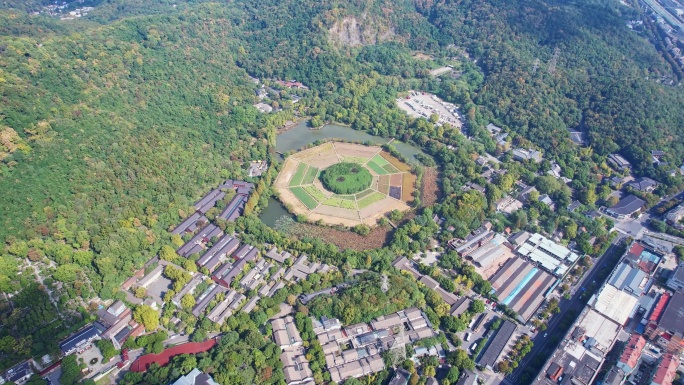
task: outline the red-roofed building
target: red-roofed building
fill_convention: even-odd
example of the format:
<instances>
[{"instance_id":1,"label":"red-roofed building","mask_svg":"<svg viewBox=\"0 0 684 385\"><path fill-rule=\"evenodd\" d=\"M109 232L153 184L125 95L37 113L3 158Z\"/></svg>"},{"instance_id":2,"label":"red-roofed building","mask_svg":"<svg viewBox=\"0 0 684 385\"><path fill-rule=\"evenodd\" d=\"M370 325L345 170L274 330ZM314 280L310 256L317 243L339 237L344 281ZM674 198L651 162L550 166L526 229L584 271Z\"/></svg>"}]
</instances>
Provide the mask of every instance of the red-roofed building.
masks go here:
<instances>
[{"instance_id":1,"label":"red-roofed building","mask_svg":"<svg viewBox=\"0 0 684 385\"><path fill-rule=\"evenodd\" d=\"M650 316L644 334L648 339L662 348L669 353L681 353L684 349L684 293L680 292L676 292L673 294L664 293L659 300Z\"/></svg>"},{"instance_id":2,"label":"red-roofed building","mask_svg":"<svg viewBox=\"0 0 684 385\"><path fill-rule=\"evenodd\" d=\"M131 287L140 279L144 276L144 268L135 272L133 276L123 283L122 288L123 290L127 290Z\"/></svg>"},{"instance_id":3,"label":"red-roofed building","mask_svg":"<svg viewBox=\"0 0 684 385\"><path fill-rule=\"evenodd\" d=\"M626 254L625 259L630 263L635 265L645 272L650 275L654 273L656 269L663 257L663 255L645 245L641 244L637 242L633 242Z\"/></svg>"},{"instance_id":4,"label":"red-roofed building","mask_svg":"<svg viewBox=\"0 0 684 385\"><path fill-rule=\"evenodd\" d=\"M642 352L646 344L646 340L642 336L638 334L632 334L624 349L620 358L616 366L620 369L627 374L629 374L635 369L637 365Z\"/></svg>"},{"instance_id":5,"label":"red-roofed building","mask_svg":"<svg viewBox=\"0 0 684 385\"><path fill-rule=\"evenodd\" d=\"M147 370L152 363L156 363L161 366L164 366L169 363L172 357L182 354L195 354L207 351L216 345L217 341L214 339L210 339L201 343L193 342L186 343L165 350L158 354L149 354L139 357L131 366L131 371L138 372L143 372Z\"/></svg>"},{"instance_id":6,"label":"red-roofed building","mask_svg":"<svg viewBox=\"0 0 684 385\"><path fill-rule=\"evenodd\" d=\"M665 292L661 296L658 301L651 314L649 317L649 321L658 322L671 296L669 293Z\"/></svg>"},{"instance_id":7,"label":"red-roofed building","mask_svg":"<svg viewBox=\"0 0 684 385\"><path fill-rule=\"evenodd\" d=\"M659 364L651 381L651 385L671 385L676 375L676 371L679 365L679 361L675 355L669 354L665 354Z\"/></svg>"},{"instance_id":8,"label":"red-roofed building","mask_svg":"<svg viewBox=\"0 0 684 385\"><path fill-rule=\"evenodd\" d=\"M641 255L641 254L645 249L643 246L638 243L634 242L632 246L628 252L637 256Z\"/></svg>"}]
</instances>

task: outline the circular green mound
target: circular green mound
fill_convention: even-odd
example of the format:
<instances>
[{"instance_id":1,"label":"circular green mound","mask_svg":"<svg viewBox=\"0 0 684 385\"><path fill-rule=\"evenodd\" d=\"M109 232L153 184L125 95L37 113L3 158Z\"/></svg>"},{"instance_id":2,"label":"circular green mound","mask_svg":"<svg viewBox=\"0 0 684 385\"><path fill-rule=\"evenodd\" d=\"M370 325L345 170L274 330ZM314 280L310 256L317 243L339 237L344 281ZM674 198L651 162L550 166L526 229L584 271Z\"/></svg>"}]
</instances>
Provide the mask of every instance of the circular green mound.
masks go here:
<instances>
[{"instance_id":1,"label":"circular green mound","mask_svg":"<svg viewBox=\"0 0 684 385\"><path fill-rule=\"evenodd\" d=\"M325 188L337 194L353 194L364 190L371 186L372 176L368 170L361 165L354 163L343 163L335 164L324 170L321 174L320 179Z\"/></svg>"}]
</instances>

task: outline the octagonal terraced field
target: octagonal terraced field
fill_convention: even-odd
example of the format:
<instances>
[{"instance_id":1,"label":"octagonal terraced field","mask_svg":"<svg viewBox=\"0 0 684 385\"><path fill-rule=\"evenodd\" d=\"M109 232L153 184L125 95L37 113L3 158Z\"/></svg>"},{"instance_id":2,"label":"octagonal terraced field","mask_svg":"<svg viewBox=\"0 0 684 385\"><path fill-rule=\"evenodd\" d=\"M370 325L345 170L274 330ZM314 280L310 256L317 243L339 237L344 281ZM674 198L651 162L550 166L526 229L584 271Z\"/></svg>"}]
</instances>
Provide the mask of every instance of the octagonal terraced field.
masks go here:
<instances>
[{"instance_id":1,"label":"octagonal terraced field","mask_svg":"<svg viewBox=\"0 0 684 385\"><path fill-rule=\"evenodd\" d=\"M342 225L351 227L360 224L373 225L388 212L394 210L405 211L409 209L415 187L416 176L410 173L411 167L404 163L379 147L339 142L329 142L298 152L287 158L275 183L275 187L283 203L289 206L295 214L306 216L309 221L319 221L332 225ZM354 194L339 195L325 189L319 178L322 171L336 163L357 163L370 172L373 178L369 188Z\"/></svg>"}]
</instances>

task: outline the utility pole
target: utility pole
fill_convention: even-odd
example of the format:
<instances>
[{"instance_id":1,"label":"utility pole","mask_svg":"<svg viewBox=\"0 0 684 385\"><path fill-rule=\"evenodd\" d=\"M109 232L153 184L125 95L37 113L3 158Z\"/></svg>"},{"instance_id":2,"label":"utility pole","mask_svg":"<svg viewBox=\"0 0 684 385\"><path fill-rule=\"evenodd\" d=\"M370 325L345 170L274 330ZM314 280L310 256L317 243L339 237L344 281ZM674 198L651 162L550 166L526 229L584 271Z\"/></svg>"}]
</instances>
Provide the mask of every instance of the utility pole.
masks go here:
<instances>
[{"instance_id":1,"label":"utility pole","mask_svg":"<svg viewBox=\"0 0 684 385\"><path fill-rule=\"evenodd\" d=\"M549 64L548 70L549 74L554 74L556 69L557 61L561 51L560 48L556 47L554 51L554 54Z\"/></svg>"},{"instance_id":2,"label":"utility pole","mask_svg":"<svg viewBox=\"0 0 684 385\"><path fill-rule=\"evenodd\" d=\"M394 336L395 337L389 352L390 357L392 361L392 366L398 366L406 360L406 340L403 325L399 325L399 333Z\"/></svg>"},{"instance_id":3,"label":"utility pole","mask_svg":"<svg viewBox=\"0 0 684 385\"><path fill-rule=\"evenodd\" d=\"M540 64L540 62L539 58L537 58L534 60L533 67L531 72L532 74L536 73L537 70Z\"/></svg>"},{"instance_id":4,"label":"utility pole","mask_svg":"<svg viewBox=\"0 0 684 385\"><path fill-rule=\"evenodd\" d=\"M389 285L388 276L385 274L383 274L382 278L381 289L383 293L387 293L389 289Z\"/></svg>"}]
</instances>

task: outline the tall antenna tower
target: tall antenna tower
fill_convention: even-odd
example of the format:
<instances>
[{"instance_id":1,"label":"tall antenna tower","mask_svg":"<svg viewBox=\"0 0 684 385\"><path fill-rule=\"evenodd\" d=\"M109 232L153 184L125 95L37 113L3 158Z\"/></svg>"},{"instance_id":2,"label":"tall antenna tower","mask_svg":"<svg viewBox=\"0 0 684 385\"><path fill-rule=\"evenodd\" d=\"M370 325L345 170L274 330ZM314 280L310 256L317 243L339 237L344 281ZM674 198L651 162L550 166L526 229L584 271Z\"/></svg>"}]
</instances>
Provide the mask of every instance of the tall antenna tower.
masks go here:
<instances>
[{"instance_id":1,"label":"tall antenna tower","mask_svg":"<svg viewBox=\"0 0 684 385\"><path fill-rule=\"evenodd\" d=\"M387 293L389 289L389 285L388 276L385 274L383 274L382 278L381 289L383 293Z\"/></svg>"},{"instance_id":2,"label":"tall antenna tower","mask_svg":"<svg viewBox=\"0 0 684 385\"><path fill-rule=\"evenodd\" d=\"M536 73L537 70L540 64L540 62L539 58L537 58L534 60L533 67L531 72L532 74Z\"/></svg>"},{"instance_id":3,"label":"tall antenna tower","mask_svg":"<svg viewBox=\"0 0 684 385\"><path fill-rule=\"evenodd\" d=\"M556 69L557 61L561 51L560 48L556 47L554 51L554 54L549 64L548 71L550 74L554 74Z\"/></svg>"}]
</instances>

